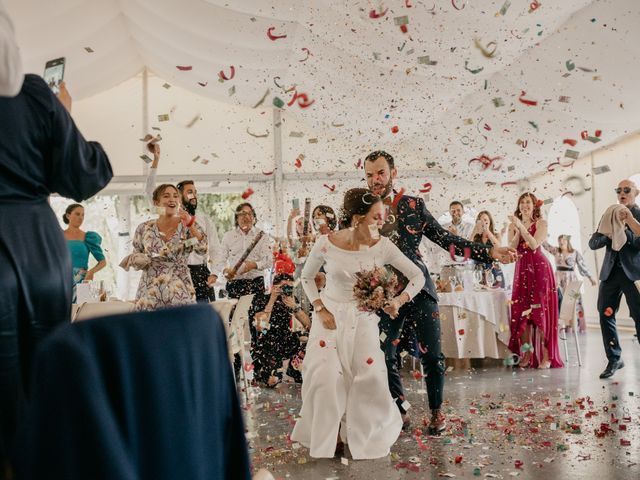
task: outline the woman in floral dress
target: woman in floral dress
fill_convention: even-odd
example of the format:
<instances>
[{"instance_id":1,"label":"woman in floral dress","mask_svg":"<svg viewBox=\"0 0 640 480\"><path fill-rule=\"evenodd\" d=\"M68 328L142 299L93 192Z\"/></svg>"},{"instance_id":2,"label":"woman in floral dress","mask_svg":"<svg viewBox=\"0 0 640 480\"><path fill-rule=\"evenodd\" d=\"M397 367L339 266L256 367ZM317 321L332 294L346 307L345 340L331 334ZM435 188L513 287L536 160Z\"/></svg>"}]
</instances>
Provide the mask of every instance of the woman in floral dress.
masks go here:
<instances>
[{"instance_id":1,"label":"woman in floral dress","mask_svg":"<svg viewBox=\"0 0 640 480\"><path fill-rule=\"evenodd\" d=\"M164 184L157 187L153 193L153 203L158 208L159 218L145 222L138 226L133 241L134 253L125 258L121 264L126 270L130 267L143 271L136 295L136 310L148 310L183 304L196 303L195 293L187 263L188 256L193 251L200 254L205 254L207 250L207 239L203 230L188 213L180 208L181 202L180 193L173 185Z\"/></svg>"}]
</instances>

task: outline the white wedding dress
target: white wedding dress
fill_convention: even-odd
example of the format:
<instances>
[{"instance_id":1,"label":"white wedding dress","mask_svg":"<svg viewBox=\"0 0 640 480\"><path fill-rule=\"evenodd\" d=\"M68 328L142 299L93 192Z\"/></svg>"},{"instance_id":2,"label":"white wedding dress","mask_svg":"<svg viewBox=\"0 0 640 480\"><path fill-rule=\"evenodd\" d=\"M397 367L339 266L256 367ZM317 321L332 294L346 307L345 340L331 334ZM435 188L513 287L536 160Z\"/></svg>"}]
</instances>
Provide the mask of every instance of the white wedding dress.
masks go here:
<instances>
[{"instance_id":1,"label":"white wedding dress","mask_svg":"<svg viewBox=\"0 0 640 480\"><path fill-rule=\"evenodd\" d=\"M372 247L358 251L347 251L336 246L325 236L320 236L312 249L302 272L303 287L311 303L320 298L327 309L334 315L337 330L324 329L321 319L314 315L302 369L302 408L291 438L310 449L311 458L333 458L338 432L347 444L354 459L372 459L386 456L399 435L402 425L401 415L389 392L386 367L379 339L379 316L358 310L353 295L356 271L371 270L374 266L393 265L410 280L405 290L412 299L422 289L425 280L422 272L387 238L383 237ZM313 280L323 264L326 274L326 287L320 295Z\"/></svg>"}]
</instances>

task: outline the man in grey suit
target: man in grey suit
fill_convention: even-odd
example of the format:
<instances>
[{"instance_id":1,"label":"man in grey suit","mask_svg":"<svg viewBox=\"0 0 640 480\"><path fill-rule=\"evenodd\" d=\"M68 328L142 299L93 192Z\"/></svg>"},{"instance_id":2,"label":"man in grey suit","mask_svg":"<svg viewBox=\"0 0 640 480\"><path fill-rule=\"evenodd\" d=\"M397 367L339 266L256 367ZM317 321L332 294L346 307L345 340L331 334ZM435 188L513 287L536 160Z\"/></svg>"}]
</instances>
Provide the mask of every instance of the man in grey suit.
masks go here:
<instances>
[{"instance_id":1,"label":"man in grey suit","mask_svg":"<svg viewBox=\"0 0 640 480\"><path fill-rule=\"evenodd\" d=\"M608 361L606 369L600 374L600 378L609 378L619 369L625 366L621 358L621 349L617 333L615 315L619 307L622 294L624 294L632 317L635 323L637 333L640 340L640 209L635 202L639 192L638 188L631 180L622 180L615 190L619 203L627 208L617 212L618 218L623 222L626 236L626 243L617 251L613 250L611 237L598 232L593 233L588 246L593 250L606 247L606 253L600 275L600 284L598 298L598 309L604 346Z\"/></svg>"}]
</instances>

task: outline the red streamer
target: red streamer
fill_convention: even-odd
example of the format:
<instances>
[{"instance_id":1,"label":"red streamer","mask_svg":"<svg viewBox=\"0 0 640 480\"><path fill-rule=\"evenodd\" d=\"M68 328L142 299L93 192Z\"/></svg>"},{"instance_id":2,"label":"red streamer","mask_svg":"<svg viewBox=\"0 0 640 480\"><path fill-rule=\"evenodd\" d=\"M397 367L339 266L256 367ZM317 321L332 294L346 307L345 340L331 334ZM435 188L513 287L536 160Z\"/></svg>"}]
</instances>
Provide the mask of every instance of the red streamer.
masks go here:
<instances>
[{"instance_id":1,"label":"red streamer","mask_svg":"<svg viewBox=\"0 0 640 480\"><path fill-rule=\"evenodd\" d=\"M379 13L374 10L371 10L369 13L369 18L376 19L381 18L385 16L388 10L388 8Z\"/></svg>"},{"instance_id":2,"label":"red streamer","mask_svg":"<svg viewBox=\"0 0 640 480\"><path fill-rule=\"evenodd\" d=\"M312 56L313 55L308 48L305 47L301 49L302 51L307 53L307 54L306 58L298 61L300 62L304 62L308 60L310 56Z\"/></svg>"},{"instance_id":3,"label":"red streamer","mask_svg":"<svg viewBox=\"0 0 640 480\"><path fill-rule=\"evenodd\" d=\"M248 199L254 192L254 190L249 187L241 194L242 199Z\"/></svg>"},{"instance_id":4,"label":"red streamer","mask_svg":"<svg viewBox=\"0 0 640 480\"><path fill-rule=\"evenodd\" d=\"M468 163L468 166L475 162L481 163L483 171L488 169L490 167L494 170L499 170L500 166L492 164L497 160L503 159L500 155L492 158L484 154L480 155L482 156L471 159Z\"/></svg>"},{"instance_id":5,"label":"red streamer","mask_svg":"<svg viewBox=\"0 0 640 480\"><path fill-rule=\"evenodd\" d=\"M177 69L181 71L188 71L192 70L193 67L191 66L176 66Z\"/></svg>"},{"instance_id":6,"label":"red streamer","mask_svg":"<svg viewBox=\"0 0 640 480\"><path fill-rule=\"evenodd\" d=\"M423 188L419 190L421 194L422 193L426 193L430 192L432 188L432 184L428 182L424 184L423 183Z\"/></svg>"},{"instance_id":7,"label":"red streamer","mask_svg":"<svg viewBox=\"0 0 640 480\"><path fill-rule=\"evenodd\" d=\"M401 188L398 192L394 198L392 202L392 205L394 209L398 207L397 206L401 198L403 197L405 190L404 188Z\"/></svg>"},{"instance_id":8,"label":"red streamer","mask_svg":"<svg viewBox=\"0 0 640 480\"><path fill-rule=\"evenodd\" d=\"M563 144L567 144L571 146L576 146L577 142L576 140L572 139L564 139L563 142Z\"/></svg>"},{"instance_id":9,"label":"red streamer","mask_svg":"<svg viewBox=\"0 0 640 480\"><path fill-rule=\"evenodd\" d=\"M292 106L297 101L299 108L306 108L312 105L316 101L314 100L309 101L308 95L304 93L298 93L294 91L294 95L287 105Z\"/></svg>"},{"instance_id":10,"label":"red streamer","mask_svg":"<svg viewBox=\"0 0 640 480\"><path fill-rule=\"evenodd\" d=\"M466 4L466 2L461 5L463 6L459 8L456 4L456 0L451 0L452 6L457 10L461 10L465 8Z\"/></svg>"},{"instance_id":11,"label":"red streamer","mask_svg":"<svg viewBox=\"0 0 640 480\"><path fill-rule=\"evenodd\" d=\"M537 106L538 102L537 101L525 99L523 98L526 94L526 93L523 89L519 98L519 101L524 104L530 106Z\"/></svg>"},{"instance_id":12,"label":"red streamer","mask_svg":"<svg viewBox=\"0 0 640 480\"><path fill-rule=\"evenodd\" d=\"M270 27L267 31L268 38L273 41L275 41L279 39L286 38L287 36L286 34L282 35L275 35L272 33L275 29L277 27Z\"/></svg>"},{"instance_id":13,"label":"red streamer","mask_svg":"<svg viewBox=\"0 0 640 480\"><path fill-rule=\"evenodd\" d=\"M223 70L220 71L218 75L221 80L226 81L233 79L235 75L235 68L234 66L230 66L230 75L228 76L225 74Z\"/></svg>"},{"instance_id":14,"label":"red streamer","mask_svg":"<svg viewBox=\"0 0 640 480\"><path fill-rule=\"evenodd\" d=\"M336 185L334 184L330 186L329 185L325 183L323 186L332 192L334 192L336 188Z\"/></svg>"}]
</instances>

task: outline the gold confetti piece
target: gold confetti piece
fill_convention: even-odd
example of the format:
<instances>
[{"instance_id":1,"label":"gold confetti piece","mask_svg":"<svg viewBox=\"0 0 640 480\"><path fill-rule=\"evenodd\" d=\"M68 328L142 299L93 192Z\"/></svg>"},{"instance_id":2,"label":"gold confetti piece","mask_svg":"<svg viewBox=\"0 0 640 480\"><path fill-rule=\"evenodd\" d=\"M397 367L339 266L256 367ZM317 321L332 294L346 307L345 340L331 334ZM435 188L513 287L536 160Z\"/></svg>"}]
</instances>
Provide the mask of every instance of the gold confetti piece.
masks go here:
<instances>
[{"instance_id":1,"label":"gold confetti piece","mask_svg":"<svg viewBox=\"0 0 640 480\"><path fill-rule=\"evenodd\" d=\"M229 96L233 96L236 92L236 89L235 85L231 87L228 92Z\"/></svg>"},{"instance_id":2,"label":"gold confetti piece","mask_svg":"<svg viewBox=\"0 0 640 480\"><path fill-rule=\"evenodd\" d=\"M152 162L152 160L148 155L144 154L139 157L148 164Z\"/></svg>"},{"instance_id":3,"label":"gold confetti piece","mask_svg":"<svg viewBox=\"0 0 640 480\"><path fill-rule=\"evenodd\" d=\"M430 65L430 66L437 65L437 61L432 61L429 56L420 56L422 57L418 57L418 62L419 64L423 64Z\"/></svg>"},{"instance_id":4,"label":"gold confetti piece","mask_svg":"<svg viewBox=\"0 0 640 480\"><path fill-rule=\"evenodd\" d=\"M499 97L497 97L492 99L492 103L493 103L495 107L500 107L505 105L504 101Z\"/></svg>"},{"instance_id":5,"label":"gold confetti piece","mask_svg":"<svg viewBox=\"0 0 640 480\"><path fill-rule=\"evenodd\" d=\"M163 115L158 115L158 121L161 122L169 121L170 118L168 114L161 114Z\"/></svg>"},{"instance_id":6,"label":"gold confetti piece","mask_svg":"<svg viewBox=\"0 0 640 480\"><path fill-rule=\"evenodd\" d=\"M197 156L191 160L193 161L191 162L195 162L194 163L198 161L200 158L199 154L198 156Z\"/></svg>"},{"instance_id":7,"label":"gold confetti piece","mask_svg":"<svg viewBox=\"0 0 640 480\"><path fill-rule=\"evenodd\" d=\"M308 138L308 143L313 144L318 143L318 139L316 138L310 138L309 140Z\"/></svg>"},{"instance_id":8,"label":"gold confetti piece","mask_svg":"<svg viewBox=\"0 0 640 480\"><path fill-rule=\"evenodd\" d=\"M406 16L395 17L394 20L394 24L397 26L407 25L409 23L408 16L404 15Z\"/></svg>"},{"instance_id":9,"label":"gold confetti piece","mask_svg":"<svg viewBox=\"0 0 640 480\"><path fill-rule=\"evenodd\" d=\"M472 125L474 123L473 120L474 119L468 118L464 119L463 120L463 124L468 125Z\"/></svg>"},{"instance_id":10,"label":"gold confetti piece","mask_svg":"<svg viewBox=\"0 0 640 480\"><path fill-rule=\"evenodd\" d=\"M90 47L85 47L85 50L89 53L94 53L94 50Z\"/></svg>"},{"instance_id":11,"label":"gold confetti piece","mask_svg":"<svg viewBox=\"0 0 640 480\"><path fill-rule=\"evenodd\" d=\"M165 83L161 86L166 89L172 88L171 87L171 85L167 83Z\"/></svg>"},{"instance_id":12,"label":"gold confetti piece","mask_svg":"<svg viewBox=\"0 0 640 480\"><path fill-rule=\"evenodd\" d=\"M298 138L302 138L304 135L304 133L302 132L291 131L289 136L291 137Z\"/></svg>"},{"instance_id":13,"label":"gold confetti piece","mask_svg":"<svg viewBox=\"0 0 640 480\"><path fill-rule=\"evenodd\" d=\"M267 91L265 93L257 103L252 107L253 109L257 108L261 105L263 104L270 92L270 89L267 89Z\"/></svg>"},{"instance_id":14,"label":"gold confetti piece","mask_svg":"<svg viewBox=\"0 0 640 480\"><path fill-rule=\"evenodd\" d=\"M201 162L204 165L208 165L209 161L208 159L202 159Z\"/></svg>"},{"instance_id":15,"label":"gold confetti piece","mask_svg":"<svg viewBox=\"0 0 640 480\"><path fill-rule=\"evenodd\" d=\"M194 126L196 122L200 119L200 114L197 114L188 124L187 122L186 128L190 128Z\"/></svg>"},{"instance_id":16,"label":"gold confetti piece","mask_svg":"<svg viewBox=\"0 0 640 480\"><path fill-rule=\"evenodd\" d=\"M576 159L578 159L579 155L579 153L580 152L568 149L567 149L564 156L567 158Z\"/></svg>"}]
</instances>

